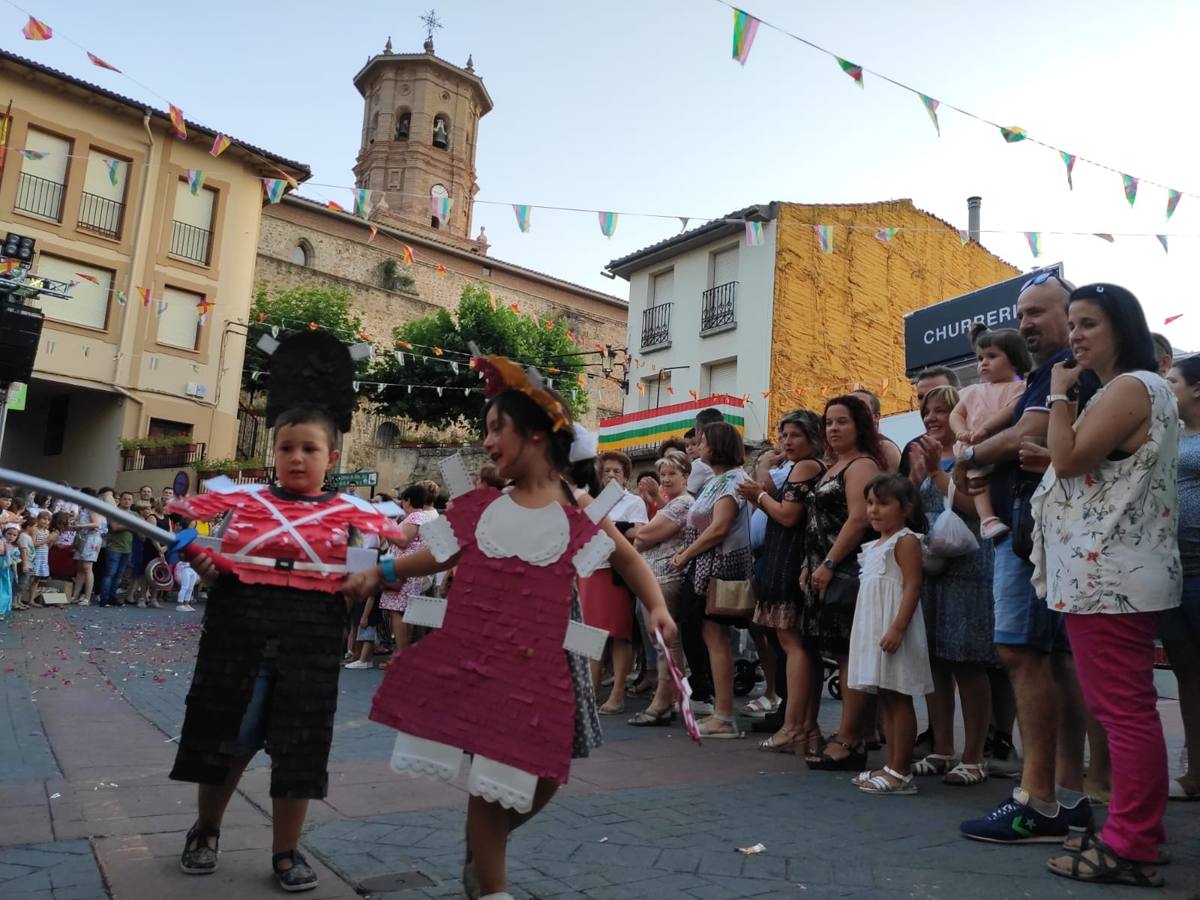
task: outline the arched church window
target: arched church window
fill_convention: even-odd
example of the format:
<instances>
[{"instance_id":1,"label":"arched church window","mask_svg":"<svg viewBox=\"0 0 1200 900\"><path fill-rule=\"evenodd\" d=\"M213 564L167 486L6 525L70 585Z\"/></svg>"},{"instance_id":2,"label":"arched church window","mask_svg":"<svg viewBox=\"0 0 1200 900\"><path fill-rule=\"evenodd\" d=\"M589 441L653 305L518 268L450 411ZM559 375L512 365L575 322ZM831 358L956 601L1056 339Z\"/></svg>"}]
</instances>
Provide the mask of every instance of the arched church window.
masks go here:
<instances>
[{"instance_id":1,"label":"arched church window","mask_svg":"<svg viewBox=\"0 0 1200 900\"><path fill-rule=\"evenodd\" d=\"M378 426L375 433L374 440L375 447L379 449L391 449L396 446L400 438L401 433L399 427L393 422L385 421Z\"/></svg>"},{"instance_id":2,"label":"arched church window","mask_svg":"<svg viewBox=\"0 0 1200 900\"><path fill-rule=\"evenodd\" d=\"M411 124L411 113L407 111L398 111L396 118L396 123L394 140L399 141L408 141Z\"/></svg>"},{"instance_id":3,"label":"arched church window","mask_svg":"<svg viewBox=\"0 0 1200 900\"><path fill-rule=\"evenodd\" d=\"M312 247L307 241L302 239L292 248L292 262L297 265L308 267L312 265L313 257Z\"/></svg>"},{"instance_id":4,"label":"arched church window","mask_svg":"<svg viewBox=\"0 0 1200 900\"><path fill-rule=\"evenodd\" d=\"M379 113L377 112L372 116L369 134L369 142L372 143L375 141L378 131L379 119Z\"/></svg>"},{"instance_id":5,"label":"arched church window","mask_svg":"<svg viewBox=\"0 0 1200 900\"><path fill-rule=\"evenodd\" d=\"M443 149L448 149L450 138L450 123L448 117L443 114L438 114L434 119L432 141L433 146Z\"/></svg>"}]
</instances>

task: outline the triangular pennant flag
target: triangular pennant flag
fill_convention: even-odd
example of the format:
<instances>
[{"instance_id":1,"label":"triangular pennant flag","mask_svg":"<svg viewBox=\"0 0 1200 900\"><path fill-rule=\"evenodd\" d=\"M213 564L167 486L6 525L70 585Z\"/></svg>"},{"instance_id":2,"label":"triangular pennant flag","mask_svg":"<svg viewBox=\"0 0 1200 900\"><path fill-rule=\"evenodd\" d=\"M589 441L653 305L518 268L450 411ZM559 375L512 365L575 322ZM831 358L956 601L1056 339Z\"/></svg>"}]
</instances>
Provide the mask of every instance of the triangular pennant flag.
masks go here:
<instances>
[{"instance_id":1,"label":"triangular pennant flag","mask_svg":"<svg viewBox=\"0 0 1200 900\"><path fill-rule=\"evenodd\" d=\"M440 357L444 355L444 351L439 347L436 346L432 348L435 356Z\"/></svg>"},{"instance_id":2,"label":"triangular pennant flag","mask_svg":"<svg viewBox=\"0 0 1200 900\"><path fill-rule=\"evenodd\" d=\"M369 212L369 204L370 190L365 188L360 188L354 190L354 211L356 215L366 218Z\"/></svg>"},{"instance_id":3,"label":"triangular pennant flag","mask_svg":"<svg viewBox=\"0 0 1200 900\"><path fill-rule=\"evenodd\" d=\"M1032 255L1036 258L1041 254L1041 236L1040 232L1024 232Z\"/></svg>"},{"instance_id":4,"label":"triangular pennant flag","mask_svg":"<svg viewBox=\"0 0 1200 900\"><path fill-rule=\"evenodd\" d=\"M447 273L447 270L444 264L439 264L437 270L437 275L440 277L445 277Z\"/></svg>"},{"instance_id":5,"label":"triangular pennant flag","mask_svg":"<svg viewBox=\"0 0 1200 900\"><path fill-rule=\"evenodd\" d=\"M645 384L639 381L637 384L637 390L640 395L644 395L645 391Z\"/></svg>"},{"instance_id":6,"label":"triangular pennant flag","mask_svg":"<svg viewBox=\"0 0 1200 900\"><path fill-rule=\"evenodd\" d=\"M452 361L448 364L455 375L459 374L459 365L457 361Z\"/></svg>"},{"instance_id":7,"label":"triangular pennant flag","mask_svg":"<svg viewBox=\"0 0 1200 900\"><path fill-rule=\"evenodd\" d=\"M186 126L183 112L180 108L169 104L169 119L174 134L178 139L186 140L187 136Z\"/></svg>"},{"instance_id":8,"label":"triangular pennant flag","mask_svg":"<svg viewBox=\"0 0 1200 900\"><path fill-rule=\"evenodd\" d=\"M471 389L469 388L463 388L463 393L464 397L469 396Z\"/></svg>"},{"instance_id":9,"label":"triangular pennant flag","mask_svg":"<svg viewBox=\"0 0 1200 900\"><path fill-rule=\"evenodd\" d=\"M289 174L277 169L277 173L285 180L290 188L294 190L299 188L299 182L294 177Z\"/></svg>"},{"instance_id":10,"label":"triangular pennant flag","mask_svg":"<svg viewBox=\"0 0 1200 900\"><path fill-rule=\"evenodd\" d=\"M439 385L436 389L438 396L441 397L443 396L443 387Z\"/></svg>"},{"instance_id":11,"label":"triangular pennant flag","mask_svg":"<svg viewBox=\"0 0 1200 900\"><path fill-rule=\"evenodd\" d=\"M117 290L115 294L116 299L119 305L123 307L127 305L127 296L123 291Z\"/></svg>"},{"instance_id":12,"label":"triangular pennant flag","mask_svg":"<svg viewBox=\"0 0 1200 900\"><path fill-rule=\"evenodd\" d=\"M1017 126L1000 127L1001 134L1005 141L1009 143L1021 142L1027 138L1027 133L1025 129Z\"/></svg>"},{"instance_id":13,"label":"triangular pennant flag","mask_svg":"<svg viewBox=\"0 0 1200 900\"><path fill-rule=\"evenodd\" d=\"M90 356L90 345L84 345L82 349L83 355L85 358Z\"/></svg>"},{"instance_id":14,"label":"triangular pennant flag","mask_svg":"<svg viewBox=\"0 0 1200 900\"><path fill-rule=\"evenodd\" d=\"M598 215L601 231L605 237L611 238L615 230L619 214L614 212L599 212Z\"/></svg>"},{"instance_id":15,"label":"triangular pennant flag","mask_svg":"<svg viewBox=\"0 0 1200 900\"><path fill-rule=\"evenodd\" d=\"M411 351L413 348L413 344L406 341L399 340L395 342L399 346Z\"/></svg>"},{"instance_id":16,"label":"triangular pennant flag","mask_svg":"<svg viewBox=\"0 0 1200 900\"><path fill-rule=\"evenodd\" d=\"M1139 179L1130 175L1122 174L1123 189L1125 197L1131 207L1135 204L1137 193Z\"/></svg>"},{"instance_id":17,"label":"triangular pennant flag","mask_svg":"<svg viewBox=\"0 0 1200 900\"><path fill-rule=\"evenodd\" d=\"M682 232L686 230L690 221L690 217L677 217L681 223L681 227L680 231Z\"/></svg>"},{"instance_id":18,"label":"triangular pennant flag","mask_svg":"<svg viewBox=\"0 0 1200 900\"><path fill-rule=\"evenodd\" d=\"M1095 236L1107 242L1111 243L1115 243L1115 238L1112 234L1104 233L1094 233L1094 237Z\"/></svg>"},{"instance_id":19,"label":"triangular pennant flag","mask_svg":"<svg viewBox=\"0 0 1200 900\"><path fill-rule=\"evenodd\" d=\"M380 396L383 392L387 386L386 384L380 383L376 385L376 396Z\"/></svg>"},{"instance_id":20,"label":"triangular pennant flag","mask_svg":"<svg viewBox=\"0 0 1200 900\"><path fill-rule=\"evenodd\" d=\"M402 260L405 265L412 265L414 261L413 251L411 247L404 245L402 249Z\"/></svg>"},{"instance_id":21,"label":"triangular pennant flag","mask_svg":"<svg viewBox=\"0 0 1200 900\"><path fill-rule=\"evenodd\" d=\"M331 200L326 203L326 208L333 211L342 212L346 212L345 208L336 202Z\"/></svg>"},{"instance_id":22,"label":"triangular pennant flag","mask_svg":"<svg viewBox=\"0 0 1200 900\"><path fill-rule=\"evenodd\" d=\"M828 254L833 252L833 234L831 225L818 225L814 224L812 227L817 237L821 254Z\"/></svg>"},{"instance_id":23,"label":"triangular pennant flag","mask_svg":"<svg viewBox=\"0 0 1200 900\"><path fill-rule=\"evenodd\" d=\"M857 83L860 88L865 88L863 76L863 70L861 66L839 57L835 57L839 66L848 75Z\"/></svg>"},{"instance_id":24,"label":"triangular pennant flag","mask_svg":"<svg viewBox=\"0 0 1200 900\"><path fill-rule=\"evenodd\" d=\"M89 274L84 273L76 272L75 275L84 280L89 282L93 284L99 285L99 280L95 277Z\"/></svg>"},{"instance_id":25,"label":"triangular pennant flag","mask_svg":"<svg viewBox=\"0 0 1200 900\"><path fill-rule=\"evenodd\" d=\"M187 182L192 195L197 195L203 185L205 176L203 170L197 169L187 169Z\"/></svg>"},{"instance_id":26,"label":"triangular pennant flag","mask_svg":"<svg viewBox=\"0 0 1200 900\"><path fill-rule=\"evenodd\" d=\"M277 338L281 330L279 326L271 326L270 330L273 338Z\"/></svg>"},{"instance_id":27,"label":"triangular pennant flag","mask_svg":"<svg viewBox=\"0 0 1200 900\"><path fill-rule=\"evenodd\" d=\"M748 57L758 29L759 23L758 19L741 10L733 8L733 32L732 55L740 64L744 65Z\"/></svg>"},{"instance_id":28,"label":"triangular pennant flag","mask_svg":"<svg viewBox=\"0 0 1200 900\"><path fill-rule=\"evenodd\" d=\"M668 385L665 389L668 394L670 395L674 395L674 391L672 387Z\"/></svg>"},{"instance_id":29,"label":"triangular pennant flag","mask_svg":"<svg viewBox=\"0 0 1200 900\"><path fill-rule=\"evenodd\" d=\"M232 144L231 139L219 132L215 137L209 154L214 157L218 157Z\"/></svg>"},{"instance_id":30,"label":"triangular pennant flag","mask_svg":"<svg viewBox=\"0 0 1200 900\"><path fill-rule=\"evenodd\" d=\"M693 389L689 389L688 392L689 396L694 400L698 400L698 396L697 391Z\"/></svg>"},{"instance_id":31,"label":"triangular pennant flag","mask_svg":"<svg viewBox=\"0 0 1200 900\"><path fill-rule=\"evenodd\" d=\"M279 202L283 195L286 188L286 182L282 179L262 178L263 188L269 204L275 204Z\"/></svg>"},{"instance_id":32,"label":"triangular pennant flag","mask_svg":"<svg viewBox=\"0 0 1200 900\"><path fill-rule=\"evenodd\" d=\"M413 386L410 384L411 385L407 385L407 388L406 393L410 395L411 395Z\"/></svg>"},{"instance_id":33,"label":"triangular pennant flag","mask_svg":"<svg viewBox=\"0 0 1200 900\"><path fill-rule=\"evenodd\" d=\"M1168 189L1168 199L1166 213L1167 220L1169 220L1174 213L1178 205L1182 195L1180 191L1172 189Z\"/></svg>"},{"instance_id":34,"label":"triangular pennant flag","mask_svg":"<svg viewBox=\"0 0 1200 900\"><path fill-rule=\"evenodd\" d=\"M151 289L139 287L136 290L139 296L140 301L143 308L148 308L151 300Z\"/></svg>"},{"instance_id":35,"label":"triangular pennant flag","mask_svg":"<svg viewBox=\"0 0 1200 900\"><path fill-rule=\"evenodd\" d=\"M30 15L26 24L22 29L22 33L27 40L36 41L48 40L52 37L53 32L51 27Z\"/></svg>"},{"instance_id":36,"label":"triangular pennant flag","mask_svg":"<svg viewBox=\"0 0 1200 900\"><path fill-rule=\"evenodd\" d=\"M29 149L22 149L20 152L23 157L28 160L35 161L43 159L48 155L46 152Z\"/></svg>"},{"instance_id":37,"label":"triangular pennant flag","mask_svg":"<svg viewBox=\"0 0 1200 900\"><path fill-rule=\"evenodd\" d=\"M515 314L521 314L521 309L517 303L513 303L509 305L509 309Z\"/></svg>"},{"instance_id":38,"label":"triangular pennant flag","mask_svg":"<svg viewBox=\"0 0 1200 900\"><path fill-rule=\"evenodd\" d=\"M759 222L751 222L749 221L745 223L745 238L747 246L758 246L764 243L763 223Z\"/></svg>"},{"instance_id":39,"label":"triangular pennant flag","mask_svg":"<svg viewBox=\"0 0 1200 900\"><path fill-rule=\"evenodd\" d=\"M763 399L769 398L772 392L771 390L766 390L768 391L763 391L762 390L761 395Z\"/></svg>"},{"instance_id":40,"label":"triangular pennant flag","mask_svg":"<svg viewBox=\"0 0 1200 900\"><path fill-rule=\"evenodd\" d=\"M1168 325L1182 317L1183 314L1178 314L1167 317L1164 322L1164 325Z\"/></svg>"},{"instance_id":41,"label":"triangular pennant flag","mask_svg":"<svg viewBox=\"0 0 1200 900\"><path fill-rule=\"evenodd\" d=\"M490 288L487 288L487 293L490 307L494 312L497 308L497 304L496 299L494 294Z\"/></svg>"},{"instance_id":42,"label":"triangular pennant flag","mask_svg":"<svg viewBox=\"0 0 1200 900\"><path fill-rule=\"evenodd\" d=\"M315 331L319 329L319 325L314 321L310 321L307 326L310 331Z\"/></svg>"},{"instance_id":43,"label":"triangular pennant flag","mask_svg":"<svg viewBox=\"0 0 1200 900\"><path fill-rule=\"evenodd\" d=\"M940 125L938 117L937 110L940 105L940 101L923 94L918 94L928 115L934 125L938 135L940 138Z\"/></svg>"},{"instance_id":44,"label":"triangular pennant flag","mask_svg":"<svg viewBox=\"0 0 1200 900\"><path fill-rule=\"evenodd\" d=\"M167 310L168 304L166 300L159 299L156 305L156 318L161 318Z\"/></svg>"},{"instance_id":45,"label":"triangular pennant flag","mask_svg":"<svg viewBox=\"0 0 1200 900\"><path fill-rule=\"evenodd\" d=\"M352 381L352 387L353 391L357 393L360 389L361 383L360 381Z\"/></svg>"},{"instance_id":46,"label":"triangular pennant flag","mask_svg":"<svg viewBox=\"0 0 1200 900\"><path fill-rule=\"evenodd\" d=\"M149 368L152 370L157 370L159 361L157 356L151 356L149 362Z\"/></svg>"},{"instance_id":47,"label":"triangular pennant flag","mask_svg":"<svg viewBox=\"0 0 1200 900\"><path fill-rule=\"evenodd\" d=\"M967 245L970 240L970 235L968 230L962 229L956 229L958 235L963 246Z\"/></svg>"},{"instance_id":48,"label":"triangular pennant flag","mask_svg":"<svg viewBox=\"0 0 1200 900\"><path fill-rule=\"evenodd\" d=\"M95 66L120 73L122 71L90 52L85 51L88 58Z\"/></svg>"},{"instance_id":49,"label":"triangular pennant flag","mask_svg":"<svg viewBox=\"0 0 1200 900\"><path fill-rule=\"evenodd\" d=\"M371 234L367 242L368 244L372 243L377 236L378 232L378 228L374 224L370 225L370 230Z\"/></svg>"},{"instance_id":50,"label":"triangular pennant flag","mask_svg":"<svg viewBox=\"0 0 1200 900\"><path fill-rule=\"evenodd\" d=\"M519 229L522 233L526 233L530 230L531 214L531 207L527 205L513 204L514 215L515 214Z\"/></svg>"},{"instance_id":51,"label":"triangular pennant flag","mask_svg":"<svg viewBox=\"0 0 1200 900\"><path fill-rule=\"evenodd\" d=\"M547 319L544 324L544 326L547 331L552 331L556 328L552 320Z\"/></svg>"},{"instance_id":52,"label":"triangular pennant flag","mask_svg":"<svg viewBox=\"0 0 1200 900\"><path fill-rule=\"evenodd\" d=\"M105 163L111 185L115 187L119 184L119 172L121 164L119 160L111 159L107 159Z\"/></svg>"},{"instance_id":53,"label":"triangular pennant flag","mask_svg":"<svg viewBox=\"0 0 1200 900\"><path fill-rule=\"evenodd\" d=\"M1168 235L1164 234L1156 234L1156 237L1160 243L1165 253L1169 253L1168 242Z\"/></svg>"},{"instance_id":54,"label":"triangular pennant flag","mask_svg":"<svg viewBox=\"0 0 1200 900\"><path fill-rule=\"evenodd\" d=\"M1065 151L1060 151L1060 155L1066 167L1068 183L1069 189L1073 190L1073 170L1077 157L1073 154L1068 153Z\"/></svg>"},{"instance_id":55,"label":"triangular pennant flag","mask_svg":"<svg viewBox=\"0 0 1200 900\"><path fill-rule=\"evenodd\" d=\"M393 351L394 358L399 366L404 366L405 360L404 353L400 351Z\"/></svg>"},{"instance_id":56,"label":"triangular pennant flag","mask_svg":"<svg viewBox=\"0 0 1200 900\"><path fill-rule=\"evenodd\" d=\"M899 230L895 227L890 227L877 230L875 237L880 241L884 243L890 242Z\"/></svg>"}]
</instances>

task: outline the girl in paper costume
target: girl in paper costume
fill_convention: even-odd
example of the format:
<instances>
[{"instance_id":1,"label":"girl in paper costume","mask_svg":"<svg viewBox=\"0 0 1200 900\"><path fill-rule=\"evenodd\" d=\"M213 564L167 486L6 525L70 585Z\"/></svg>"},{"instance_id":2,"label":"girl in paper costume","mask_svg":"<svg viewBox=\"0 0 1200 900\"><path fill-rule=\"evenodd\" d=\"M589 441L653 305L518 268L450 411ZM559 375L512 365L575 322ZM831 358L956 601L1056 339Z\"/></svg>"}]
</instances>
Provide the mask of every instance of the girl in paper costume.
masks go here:
<instances>
[{"instance_id":1,"label":"girl in paper costume","mask_svg":"<svg viewBox=\"0 0 1200 900\"><path fill-rule=\"evenodd\" d=\"M499 357L475 358L475 366L486 378L485 451L512 488L507 494L487 485L456 495L443 517L422 527L425 550L348 577L347 590L366 595L385 583L456 568L449 596L443 601L414 598L407 616L444 613L441 624L391 665L374 699L370 719L399 730L391 764L398 771L453 779L466 754L473 755L468 781L467 846L464 885L470 897L506 898L505 853L509 833L545 805L568 776L570 760L599 745L599 729L586 661L565 651L587 627L571 622L579 618L574 582L608 559L647 607L650 627L670 636L676 631L651 570L603 515L620 491L603 494L581 509L564 479L574 434L569 413L559 398L511 361Z\"/></svg>"},{"instance_id":2,"label":"girl in paper costume","mask_svg":"<svg viewBox=\"0 0 1200 900\"><path fill-rule=\"evenodd\" d=\"M354 401L352 356L344 344L326 332L305 332L284 340L273 353L266 422L274 428L275 485L237 485L225 477L207 481L207 493L171 503L167 511L200 521L228 514L220 533L220 553L233 567L234 575L218 576L211 560L201 555L190 563L201 578L212 584L177 756L170 778L199 783L197 821L188 834L179 865L187 874L206 875L216 870L223 813L249 760L264 746L272 760L271 788L274 833L272 867L282 889L295 892L317 887L317 877L297 849L309 799L325 797L347 603L337 592L354 562L374 565L375 552L356 560L356 548L347 548L351 529L386 534L395 524L380 509L359 498L322 490L327 471L338 462L338 432L348 430Z\"/></svg>"}]
</instances>

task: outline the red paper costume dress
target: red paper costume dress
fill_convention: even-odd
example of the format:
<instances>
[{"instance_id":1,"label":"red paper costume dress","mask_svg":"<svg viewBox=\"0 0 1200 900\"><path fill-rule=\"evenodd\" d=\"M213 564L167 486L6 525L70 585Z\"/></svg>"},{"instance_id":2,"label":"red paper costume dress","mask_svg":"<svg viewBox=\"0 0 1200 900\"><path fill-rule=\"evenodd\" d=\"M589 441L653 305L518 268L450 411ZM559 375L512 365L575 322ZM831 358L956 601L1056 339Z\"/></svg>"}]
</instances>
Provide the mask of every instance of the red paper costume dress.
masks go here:
<instances>
[{"instance_id":1,"label":"red paper costume dress","mask_svg":"<svg viewBox=\"0 0 1200 900\"><path fill-rule=\"evenodd\" d=\"M460 553L442 626L405 650L389 668L373 702L370 718L400 731L391 763L397 771L453 779L465 752L475 755L468 783L469 792L518 810L528 810L537 777L568 781L576 703L564 646L569 624L574 577L589 574L612 553L613 543L598 525L602 503L585 511L555 503L539 509L527 509L493 488L479 488L457 497L443 517L422 527L422 539L440 562Z\"/></svg>"},{"instance_id":2,"label":"red paper costume dress","mask_svg":"<svg viewBox=\"0 0 1200 900\"><path fill-rule=\"evenodd\" d=\"M346 606L336 593L346 573L349 528L381 534L396 529L395 523L361 498L333 493L301 497L267 485L236 485L227 478L207 481L208 493L170 504L167 510L203 521L232 510L221 538L221 554L235 565L235 575L221 577L211 589L177 755L170 778L206 784L222 784L231 766L258 748L247 749L239 737L257 682L269 679L269 712L260 737L272 759L271 797L324 798L327 787L327 765L337 701ZM374 551L364 561L374 566Z\"/></svg>"}]
</instances>

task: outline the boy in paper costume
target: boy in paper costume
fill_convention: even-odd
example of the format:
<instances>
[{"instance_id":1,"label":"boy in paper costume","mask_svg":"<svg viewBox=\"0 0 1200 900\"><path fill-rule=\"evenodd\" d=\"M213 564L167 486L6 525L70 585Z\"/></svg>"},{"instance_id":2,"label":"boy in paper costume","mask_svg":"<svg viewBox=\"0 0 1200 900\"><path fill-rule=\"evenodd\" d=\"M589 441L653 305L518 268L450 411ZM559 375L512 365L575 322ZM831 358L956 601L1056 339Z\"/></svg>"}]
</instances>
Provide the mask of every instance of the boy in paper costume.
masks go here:
<instances>
[{"instance_id":1,"label":"boy in paper costume","mask_svg":"<svg viewBox=\"0 0 1200 900\"><path fill-rule=\"evenodd\" d=\"M506 897L505 853L508 834L543 806L567 779L571 759L599 744L599 729L586 661L564 649L596 642L579 620L575 581L608 558L646 605L652 626L672 635L675 629L653 573L604 516L613 495L603 495L581 510L563 477L575 433L566 406L531 373L503 357L476 357L475 366L486 379L485 449L502 477L513 482L508 494L486 486L471 490L464 471L452 481L466 480L467 492L456 495L445 516L421 527L424 551L348 577L347 590L366 595L381 584L455 567L450 595L443 601L413 598L408 616L441 626L409 649L391 665L374 701L370 718L399 730L392 761L395 770L453 779L466 754L473 755L468 782L468 859L463 882L469 896Z\"/></svg>"}]
</instances>

